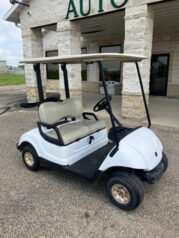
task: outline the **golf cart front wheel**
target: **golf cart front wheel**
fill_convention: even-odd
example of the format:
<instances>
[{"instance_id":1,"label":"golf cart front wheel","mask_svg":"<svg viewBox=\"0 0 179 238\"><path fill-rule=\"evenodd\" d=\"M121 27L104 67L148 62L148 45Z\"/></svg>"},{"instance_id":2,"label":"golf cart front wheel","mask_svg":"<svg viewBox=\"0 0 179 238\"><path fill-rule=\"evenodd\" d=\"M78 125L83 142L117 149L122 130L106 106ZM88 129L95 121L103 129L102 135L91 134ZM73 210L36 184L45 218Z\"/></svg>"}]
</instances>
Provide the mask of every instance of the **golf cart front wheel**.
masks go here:
<instances>
[{"instance_id":1,"label":"golf cart front wheel","mask_svg":"<svg viewBox=\"0 0 179 238\"><path fill-rule=\"evenodd\" d=\"M27 168L33 171L37 171L40 167L40 161L36 151L35 150L31 145L26 145L22 150L22 157L23 161Z\"/></svg>"},{"instance_id":2,"label":"golf cart front wheel","mask_svg":"<svg viewBox=\"0 0 179 238\"><path fill-rule=\"evenodd\" d=\"M133 174L123 173L122 172L109 178L106 185L107 192L111 199L114 204L120 208L124 210L132 210L139 206L139 205L142 201L144 197L144 189L143 185L141 181L137 176Z\"/></svg>"},{"instance_id":3,"label":"golf cart front wheel","mask_svg":"<svg viewBox=\"0 0 179 238\"><path fill-rule=\"evenodd\" d=\"M163 156L162 160L164 167L164 172L167 170L168 166L168 159L165 153L163 151Z\"/></svg>"}]
</instances>

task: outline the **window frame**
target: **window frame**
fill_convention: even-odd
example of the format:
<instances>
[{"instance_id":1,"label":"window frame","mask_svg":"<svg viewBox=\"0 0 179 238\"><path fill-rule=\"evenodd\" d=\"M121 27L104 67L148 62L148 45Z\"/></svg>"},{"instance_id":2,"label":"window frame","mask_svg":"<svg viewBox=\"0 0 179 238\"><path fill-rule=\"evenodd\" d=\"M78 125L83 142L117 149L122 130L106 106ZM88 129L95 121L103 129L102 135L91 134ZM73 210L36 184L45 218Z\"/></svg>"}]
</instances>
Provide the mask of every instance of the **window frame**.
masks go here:
<instances>
[{"instance_id":1,"label":"window frame","mask_svg":"<svg viewBox=\"0 0 179 238\"><path fill-rule=\"evenodd\" d=\"M85 66L86 64L86 80L83 80L82 73L82 68L81 71L81 76L82 82L87 82L88 80L88 69L87 64L83 63ZM87 52L83 54L88 54L88 48L86 47L82 47L81 49L81 53L82 55L82 50L85 49L86 51Z\"/></svg>"},{"instance_id":2,"label":"window frame","mask_svg":"<svg viewBox=\"0 0 179 238\"><path fill-rule=\"evenodd\" d=\"M121 52L119 53L122 53L123 49L122 44L114 44L110 45L101 45L99 48L101 54L102 52L102 48L104 48L107 47L105 48L110 47L114 47L118 46L121 47ZM121 80L122 68L122 63L120 63L120 81L118 81L120 84ZM102 81L101 78L100 73L99 75L99 81L101 82Z\"/></svg>"},{"instance_id":3,"label":"window frame","mask_svg":"<svg viewBox=\"0 0 179 238\"><path fill-rule=\"evenodd\" d=\"M152 76L152 67L153 59L156 55L156 57L165 56L167 57L167 66L166 64L167 72L167 76L165 84L165 90L164 94L166 95L161 95L162 96L167 97L168 87L169 82L170 64L171 54L169 53L152 53L151 60L150 68L151 66L150 72L150 76L149 91L150 89L149 95L152 96L160 96L160 95L154 94L151 92Z\"/></svg>"},{"instance_id":4,"label":"window frame","mask_svg":"<svg viewBox=\"0 0 179 238\"><path fill-rule=\"evenodd\" d=\"M59 72L59 66L57 63L58 69L58 78L53 78L49 77L48 79L48 73L49 75L48 70L48 65L52 65L51 64L47 64L46 67L46 76L47 80L51 80L49 81L56 80L54 81L59 80L60 75ZM55 50L46 50L45 53L45 57L51 57L46 55L50 52L57 52L57 57L58 55L58 49L53 49Z\"/></svg>"}]
</instances>

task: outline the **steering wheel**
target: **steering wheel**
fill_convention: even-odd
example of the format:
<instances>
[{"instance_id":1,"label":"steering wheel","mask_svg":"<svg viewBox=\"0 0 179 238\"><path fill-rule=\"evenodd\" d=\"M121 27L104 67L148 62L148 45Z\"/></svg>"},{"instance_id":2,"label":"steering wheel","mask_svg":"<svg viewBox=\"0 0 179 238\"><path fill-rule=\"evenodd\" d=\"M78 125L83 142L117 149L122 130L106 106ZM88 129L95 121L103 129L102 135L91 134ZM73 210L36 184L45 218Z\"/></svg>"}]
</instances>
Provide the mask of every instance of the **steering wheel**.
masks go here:
<instances>
[{"instance_id":1,"label":"steering wheel","mask_svg":"<svg viewBox=\"0 0 179 238\"><path fill-rule=\"evenodd\" d=\"M108 104L105 96L104 98L99 101L94 107L93 109L95 113L96 112L106 109L106 108L108 105ZM112 96L109 96L109 100L110 102L112 98L110 97Z\"/></svg>"}]
</instances>

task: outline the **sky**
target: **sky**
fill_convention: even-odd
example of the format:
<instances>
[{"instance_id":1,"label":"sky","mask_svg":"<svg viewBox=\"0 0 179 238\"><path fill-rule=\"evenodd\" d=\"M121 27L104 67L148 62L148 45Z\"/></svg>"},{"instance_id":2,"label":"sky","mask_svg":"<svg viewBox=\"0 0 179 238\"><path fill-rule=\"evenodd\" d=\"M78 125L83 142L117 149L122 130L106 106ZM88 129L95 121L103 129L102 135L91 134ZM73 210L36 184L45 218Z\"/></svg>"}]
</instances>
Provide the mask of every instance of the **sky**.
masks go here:
<instances>
[{"instance_id":1,"label":"sky","mask_svg":"<svg viewBox=\"0 0 179 238\"><path fill-rule=\"evenodd\" d=\"M6 22L3 19L3 18L6 13L10 8L12 6L9 1L10 0L0 0L0 60L6 60L8 65L15 66L19 65L19 61L23 58L22 55L23 55L22 50L22 45L21 32L20 28L15 25L14 23Z\"/></svg>"}]
</instances>

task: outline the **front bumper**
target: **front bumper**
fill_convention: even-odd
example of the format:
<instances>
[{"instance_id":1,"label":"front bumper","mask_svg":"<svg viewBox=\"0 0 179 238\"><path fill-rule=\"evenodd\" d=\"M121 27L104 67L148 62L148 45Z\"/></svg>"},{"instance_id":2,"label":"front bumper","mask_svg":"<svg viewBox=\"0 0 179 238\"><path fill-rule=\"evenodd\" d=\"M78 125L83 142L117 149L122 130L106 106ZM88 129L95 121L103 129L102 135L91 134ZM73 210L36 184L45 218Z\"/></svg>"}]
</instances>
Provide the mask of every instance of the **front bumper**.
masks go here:
<instances>
[{"instance_id":1,"label":"front bumper","mask_svg":"<svg viewBox=\"0 0 179 238\"><path fill-rule=\"evenodd\" d=\"M146 179L149 184L155 184L162 176L165 171L164 159L163 157L161 161L153 170L152 170L148 172L146 172ZM164 157L164 153L163 156Z\"/></svg>"}]
</instances>

